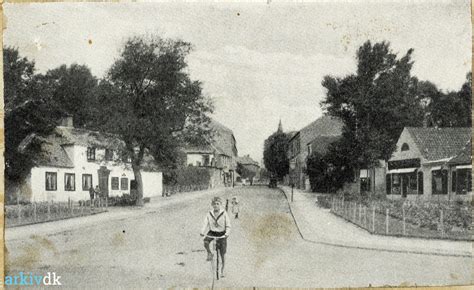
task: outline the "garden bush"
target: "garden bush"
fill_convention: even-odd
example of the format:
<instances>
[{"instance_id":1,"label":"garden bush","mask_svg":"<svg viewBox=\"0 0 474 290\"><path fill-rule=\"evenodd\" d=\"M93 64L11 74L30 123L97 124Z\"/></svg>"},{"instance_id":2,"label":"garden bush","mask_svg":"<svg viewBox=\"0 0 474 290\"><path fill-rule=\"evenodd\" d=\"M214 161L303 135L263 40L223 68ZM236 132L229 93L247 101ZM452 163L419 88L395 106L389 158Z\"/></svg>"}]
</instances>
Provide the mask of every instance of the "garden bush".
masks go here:
<instances>
[{"instance_id":1,"label":"garden bush","mask_svg":"<svg viewBox=\"0 0 474 290\"><path fill-rule=\"evenodd\" d=\"M189 166L168 171L164 173L164 177L163 179L164 185L169 186L207 186L210 184L211 174L208 168L198 167Z\"/></svg>"}]
</instances>

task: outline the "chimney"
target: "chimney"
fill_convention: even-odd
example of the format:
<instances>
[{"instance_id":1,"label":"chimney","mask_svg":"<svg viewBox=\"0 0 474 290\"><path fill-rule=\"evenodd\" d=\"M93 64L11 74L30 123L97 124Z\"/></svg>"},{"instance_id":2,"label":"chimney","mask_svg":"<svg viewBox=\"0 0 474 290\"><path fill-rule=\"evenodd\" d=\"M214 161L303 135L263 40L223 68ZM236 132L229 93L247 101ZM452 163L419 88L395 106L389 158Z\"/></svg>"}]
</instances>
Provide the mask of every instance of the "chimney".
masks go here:
<instances>
[{"instance_id":1,"label":"chimney","mask_svg":"<svg viewBox=\"0 0 474 290\"><path fill-rule=\"evenodd\" d=\"M67 116L63 117L60 121L60 126L72 128L74 127L73 124L73 117L71 116Z\"/></svg>"},{"instance_id":2,"label":"chimney","mask_svg":"<svg viewBox=\"0 0 474 290\"><path fill-rule=\"evenodd\" d=\"M429 124L431 117L430 113L428 112L424 114L422 125L424 129L425 128L429 127L430 124Z\"/></svg>"}]
</instances>

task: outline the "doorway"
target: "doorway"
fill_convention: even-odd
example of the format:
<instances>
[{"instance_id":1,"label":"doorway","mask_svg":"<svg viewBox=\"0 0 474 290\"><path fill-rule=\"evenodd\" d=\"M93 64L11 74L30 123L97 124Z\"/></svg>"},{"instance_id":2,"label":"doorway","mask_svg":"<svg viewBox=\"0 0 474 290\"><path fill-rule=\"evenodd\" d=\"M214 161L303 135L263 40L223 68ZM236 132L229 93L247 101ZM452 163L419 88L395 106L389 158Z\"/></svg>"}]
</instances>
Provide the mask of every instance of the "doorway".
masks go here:
<instances>
[{"instance_id":1,"label":"doorway","mask_svg":"<svg viewBox=\"0 0 474 290\"><path fill-rule=\"evenodd\" d=\"M104 197L108 197L109 195L109 190L108 183L110 172L105 166L101 166L99 170L98 171L98 184L103 198Z\"/></svg>"}]
</instances>

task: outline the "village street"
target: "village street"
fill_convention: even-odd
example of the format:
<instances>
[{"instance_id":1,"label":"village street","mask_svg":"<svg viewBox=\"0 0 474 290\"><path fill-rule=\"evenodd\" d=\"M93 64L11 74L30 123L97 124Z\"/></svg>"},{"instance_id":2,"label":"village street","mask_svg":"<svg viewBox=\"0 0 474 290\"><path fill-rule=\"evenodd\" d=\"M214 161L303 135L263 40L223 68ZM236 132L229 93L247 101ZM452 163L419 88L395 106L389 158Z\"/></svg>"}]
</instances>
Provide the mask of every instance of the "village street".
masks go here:
<instances>
[{"instance_id":1,"label":"village street","mask_svg":"<svg viewBox=\"0 0 474 290\"><path fill-rule=\"evenodd\" d=\"M226 277L216 282L217 287L265 286L270 287L352 287L392 285L422 285L467 284L471 281L472 258L386 252L339 247L310 243L301 239L289 210L288 203L281 191L261 186L249 186L223 189L197 195L193 199L176 196L171 198L183 200L159 206L162 197L155 200L144 208L118 218L92 223L79 223L67 230L36 232L31 225L31 234L22 238L14 232L23 230L19 228L7 229L6 234L6 244L8 252L7 273L12 275L20 271L38 274L55 271L60 277L64 288L90 289L111 288L136 289L179 286L210 287L211 283L210 265L206 260L199 233L204 215L209 208L210 198L214 195L230 198L235 195L240 199L242 206L240 220L232 219L232 231L228 243ZM52 222L50 229L56 227Z\"/></svg>"}]
</instances>

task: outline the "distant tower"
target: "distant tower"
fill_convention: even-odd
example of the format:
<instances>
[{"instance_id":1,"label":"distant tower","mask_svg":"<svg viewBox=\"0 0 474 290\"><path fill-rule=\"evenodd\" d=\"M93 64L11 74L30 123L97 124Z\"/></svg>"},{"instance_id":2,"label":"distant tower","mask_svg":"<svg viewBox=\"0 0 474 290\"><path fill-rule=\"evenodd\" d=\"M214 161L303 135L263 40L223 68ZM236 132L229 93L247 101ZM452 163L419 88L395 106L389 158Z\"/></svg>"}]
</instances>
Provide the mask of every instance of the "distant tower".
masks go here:
<instances>
[{"instance_id":1,"label":"distant tower","mask_svg":"<svg viewBox=\"0 0 474 290\"><path fill-rule=\"evenodd\" d=\"M283 133L283 131L281 119L280 119L278 127L277 133Z\"/></svg>"}]
</instances>

